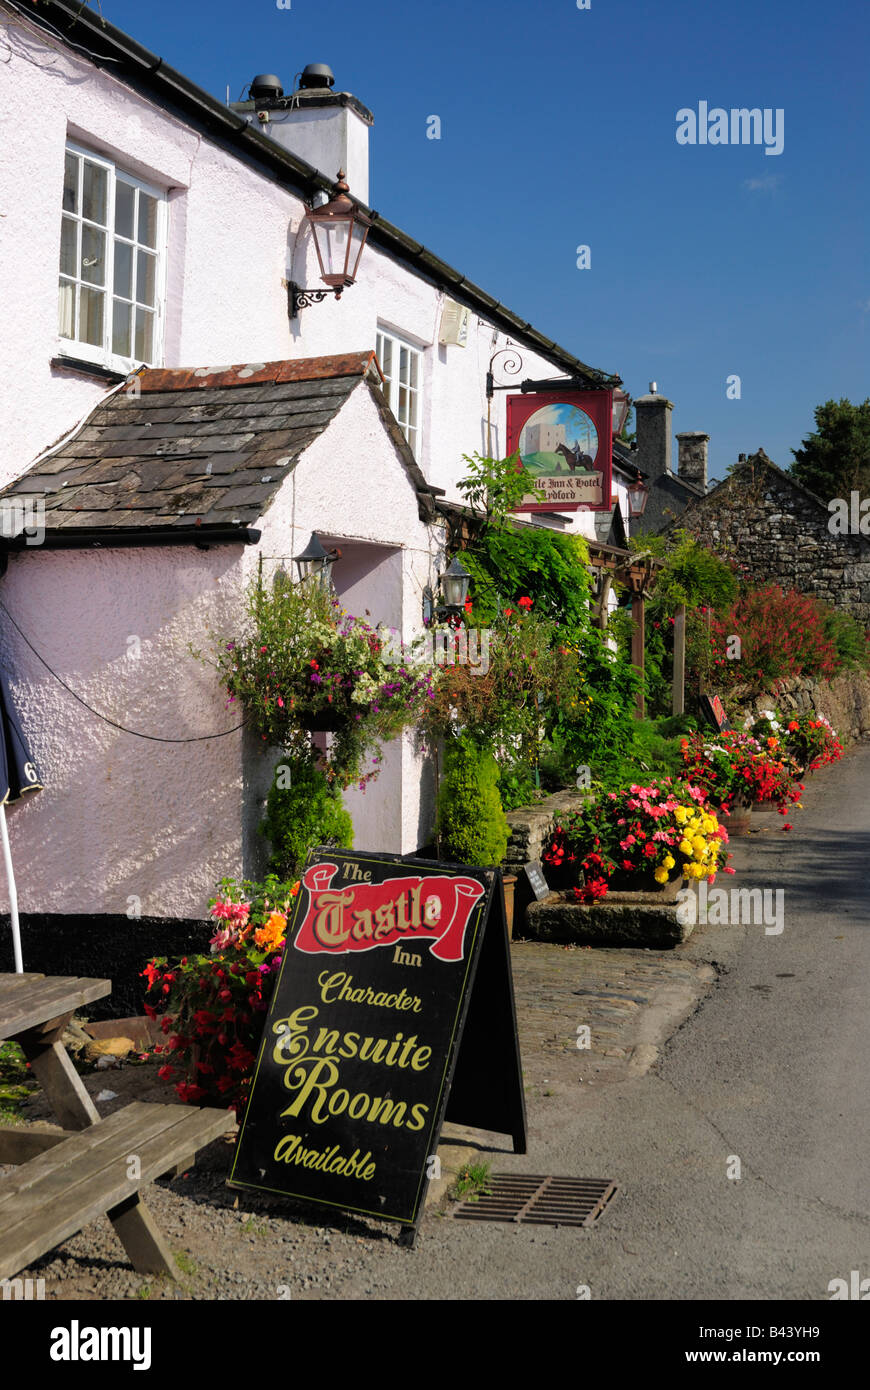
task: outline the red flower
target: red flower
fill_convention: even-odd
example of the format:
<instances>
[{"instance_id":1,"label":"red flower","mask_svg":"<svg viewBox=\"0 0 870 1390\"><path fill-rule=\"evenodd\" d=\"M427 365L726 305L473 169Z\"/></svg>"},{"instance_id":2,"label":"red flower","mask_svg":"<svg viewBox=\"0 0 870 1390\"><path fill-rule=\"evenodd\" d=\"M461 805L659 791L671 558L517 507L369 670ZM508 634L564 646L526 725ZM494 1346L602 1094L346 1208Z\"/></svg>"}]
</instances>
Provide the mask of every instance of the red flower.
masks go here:
<instances>
[{"instance_id":1,"label":"red flower","mask_svg":"<svg viewBox=\"0 0 870 1390\"><path fill-rule=\"evenodd\" d=\"M175 1072L175 1068L167 1064L161 1067L158 1071L158 1077L163 1080L171 1079Z\"/></svg>"},{"instance_id":2,"label":"red flower","mask_svg":"<svg viewBox=\"0 0 870 1390\"><path fill-rule=\"evenodd\" d=\"M156 979L157 981L160 977L160 973L153 963L149 962L140 974L148 979L148 990L152 989Z\"/></svg>"},{"instance_id":3,"label":"red flower","mask_svg":"<svg viewBox=\"0 0 870 1390\"><path fill-rule=\"evenodd\" d=\"M518 605L528 611L533 605L533 601L529 596L525 596L518 599Z\"/></svg>"}]
</instances>

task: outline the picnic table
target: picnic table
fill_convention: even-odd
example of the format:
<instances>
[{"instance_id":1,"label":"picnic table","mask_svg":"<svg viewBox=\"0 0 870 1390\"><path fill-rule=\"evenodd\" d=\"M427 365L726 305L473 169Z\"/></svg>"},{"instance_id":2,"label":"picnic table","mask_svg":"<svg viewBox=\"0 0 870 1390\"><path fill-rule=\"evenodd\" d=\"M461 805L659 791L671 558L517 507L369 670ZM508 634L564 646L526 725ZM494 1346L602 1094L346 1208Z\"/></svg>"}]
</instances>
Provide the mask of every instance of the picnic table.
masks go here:
<instances>
[{"instance_id":1,"label":"picnic table","mask_svg":"<svg viewBox=\"0 0 870 1390\"><path fill-rule=\"evenodd\" d=\"M234 1127L232 1114L220 1110L135 1102L102 1119L61 1042L63 1032L74 1011L111 993L110 980L0 973L0 1039L19 1043L52 1108L60 1129L40 1125L0 1126L0 1164L16 1164L14 1173L0 1179L0 1280L9 1279L103 1214L107 1214L136 1271L178 1277L174 1259L139 1192L141 1185L193 1163L197 1150Z\"/></svg>"}]
</instances>

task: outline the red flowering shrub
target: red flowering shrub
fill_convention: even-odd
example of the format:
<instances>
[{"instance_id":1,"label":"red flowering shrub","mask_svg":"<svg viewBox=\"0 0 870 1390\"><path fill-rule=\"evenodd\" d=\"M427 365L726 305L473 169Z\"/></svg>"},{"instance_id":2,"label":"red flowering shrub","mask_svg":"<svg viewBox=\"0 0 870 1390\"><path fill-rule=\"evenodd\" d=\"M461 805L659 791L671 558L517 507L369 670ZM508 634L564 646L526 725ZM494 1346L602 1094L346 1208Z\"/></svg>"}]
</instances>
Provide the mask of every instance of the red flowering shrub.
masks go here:
<instances>
[{"instance_id":1,"label":"red flowering shrub","mask_svg":"<svg viewBox=\"0 0 870 1390\"><path fill-rule=\"evenodd\" d=\"M792 719L787 725L787 736L789 751L798 763L808 770L815 770L822 766L836 761L843 756L843 748L833 728L823 714L801 714Z\"/></svg>"},{"instance_id":2,"label":"red flowering shrub","mask_svg":"<svg viewBox=\"0 0 870 1390\"><path fill-rule=\"evenodd\" d=\"M825 609L814 599L794 591L784 592L779 586L772 584L745 593L726 610L718 612L712 619L711 638L714 665L721 685L745 684L758 689L772 689L777 682L803 673L831 677L842 663L835 645L825 634ZM728 639L734 636L741 638L740 659L729 656Z\"/></svg>"},{"instance_id":3,"label":"red flowering shrub","mask_svg":"<svg viewBox=\"0 0 870 1390\"><path fill-rule=\"evenodd\" d=\"M141 973L147 981L146 995L153 996L153 1003L145 1002L145 1013L154 1020L161 1014L160 1026L168 1042L153 1049L167 1058L157 1075L166 1080L177 1078L175 1088L180 1100L194 1104L213 1103L243 1112L272 991L282 960L288 913L299 886L270 876L262 885L223 879L209 906L217 928L211 942L211 953L189 955L168 970L166 958L154 958Z\"/></svg>"}]
</instances>

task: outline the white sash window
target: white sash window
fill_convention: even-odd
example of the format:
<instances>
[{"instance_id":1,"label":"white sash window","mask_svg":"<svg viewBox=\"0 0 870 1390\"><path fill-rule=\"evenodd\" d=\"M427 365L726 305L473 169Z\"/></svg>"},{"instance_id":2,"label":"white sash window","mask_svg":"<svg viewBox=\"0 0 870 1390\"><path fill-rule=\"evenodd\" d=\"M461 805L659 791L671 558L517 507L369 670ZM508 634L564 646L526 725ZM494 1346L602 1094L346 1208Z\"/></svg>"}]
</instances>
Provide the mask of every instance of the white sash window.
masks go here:
<instances>
[{"instance_id":1,"label":"white sash window","mask_svg":"<svg viewBox=\"0 0 870 1390\"><path fill-rule=\"evenodd\" d=\"M104 157L70 143L66 150L61 233L58 328L62 353L124 370L138 364L159 365L162 360L166 218L166 199L160 191L114 165Z\"/></svg>"},{"instance_id":2,"label":"white sash window","mask_svg":"<svg viewBox=\"0 0 870 1390\"><path fill-rule=\"evenodd\" d=\"M385 378L384 390L389 404L417 460L420 460L422 417L422 378L423 352L384 329L377 329L376 354Z\"/></svg>"}]
</instances>

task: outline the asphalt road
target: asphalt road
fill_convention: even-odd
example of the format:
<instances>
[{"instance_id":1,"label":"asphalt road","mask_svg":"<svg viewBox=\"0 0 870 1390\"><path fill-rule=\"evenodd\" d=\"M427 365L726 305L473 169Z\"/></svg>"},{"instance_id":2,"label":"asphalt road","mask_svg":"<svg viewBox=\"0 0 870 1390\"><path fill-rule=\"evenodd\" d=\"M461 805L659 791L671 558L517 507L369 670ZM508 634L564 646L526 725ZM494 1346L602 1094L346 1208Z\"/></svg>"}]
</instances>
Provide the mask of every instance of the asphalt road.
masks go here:
<instances>
[{"instance_id":1,"label":"asphalt road","mask_svg":"<svg viewBox=\"0 0 870 1390\"><path fill-rule=\"evenodd\" d=\"M663 1049L658 1063L645 1076L592 1087L577 1082L578 1062L566 1054L552 1100L530 1099L530 1150L526 1156L495 1153L494 1170L609 1177L622 1189L596 1228L588 1231L427 1220L411 1263L360 1252L360 1263L338 1294L384 1298L575 1299L585 1285L592 1299L679 1300L829 1300L832 1279L870 1276L870 1203L867 1174L870 1128L867 1075L870 984L870 798L870 747L864 745L835 767L816 774L789 833L778 815L757 818L764 830L734 843L738 876L723 880L728 887L758 887L783 893L783 931L772 935L759 922L699 927L683 951L695 961L712 961L720 973L710 995Z\"/></svg>"}]
</instances>

